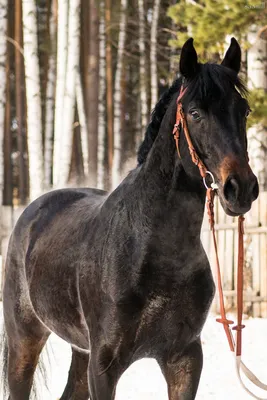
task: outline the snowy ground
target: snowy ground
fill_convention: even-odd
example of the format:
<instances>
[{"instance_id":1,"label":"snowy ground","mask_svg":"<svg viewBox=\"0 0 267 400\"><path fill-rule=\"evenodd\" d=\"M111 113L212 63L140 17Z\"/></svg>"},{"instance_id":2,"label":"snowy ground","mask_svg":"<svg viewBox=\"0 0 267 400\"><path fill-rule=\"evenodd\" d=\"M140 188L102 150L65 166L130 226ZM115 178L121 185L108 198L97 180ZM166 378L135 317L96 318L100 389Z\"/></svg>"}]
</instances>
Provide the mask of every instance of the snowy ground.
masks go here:
<instances>
[{"instance_id":1,"label":"snowy ground","mask_svg":"<svg viewBox=\"0 0 267 400\"><path fill-rule=\"evenodd\" d=\"M202 337L204 357L204 366L197 397L198 400L248 400L252 398L242 390L240 387L236 377L232 354L229 351L221 326L215 322L215 317L211 315L208 319L203 332ZM154 360L147 359L134 363L124 374L118 384L117 391L116 400L167 400L167 395L166 384L159 368ZM267 320L261 319L252 319L245 321L246 327L244 331L244 361L260 379L267 382ZM49 391L40 383L36 384L42 400L55 400L59 398L65 385L70 361L70 353L69 346L55 335L52 335L48 347L50 355L50 366L48 363ZM267 398L267 394L263 394L263 398ZM0 391L0 400L3 396ZM0 309L0 314L2 319L2 313Z\"/></svg>"}]
</instances>

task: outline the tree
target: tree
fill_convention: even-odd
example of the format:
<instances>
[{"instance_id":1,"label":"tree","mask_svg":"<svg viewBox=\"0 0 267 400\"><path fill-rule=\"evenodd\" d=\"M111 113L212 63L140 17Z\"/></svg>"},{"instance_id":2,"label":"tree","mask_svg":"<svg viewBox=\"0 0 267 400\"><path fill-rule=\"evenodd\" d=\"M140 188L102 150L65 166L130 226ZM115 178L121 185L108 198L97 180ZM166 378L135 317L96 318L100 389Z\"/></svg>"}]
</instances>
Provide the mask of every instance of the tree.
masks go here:
<instances>
[{"instance_id":1,"label":"tree","mask_svg":"<svg viewBox=\"0 0 267 400\"><path fill-rule=\"evenodd\" d=\"M105 15L106 37L106 86L107 108L107 125L108 147L108 167L109 173L110 175L112 170L113 154L113 76L112 63L111 30L111 0L105 0Z\"/></svg>"},{"instance_id":2,"label":"tree","mask_svg":"<svg viewBox=\"0 0 267 400\"><path fill-rule=\"evenodd\" d=\"M68 31L67 66L65 87L64 100L64 110L63 131L61 144L60 161L60 174L58 178L58 182L59 186L66 186L69 176L70 171L73 137L73 129L76 101L75 90L79 63L80 27L80 0L73 0L69 2L68 21Z\"/></svg>"},{"instance_id":3,"label":"tree","mask_svg":"<svg viewBox=\"0 0 267 400\"><path fill-rule=\"evenodd\" d=\"M22 28L21 24L22 12L22 7L21 0L15 0L15 31L14 33L16 45L15 50L15 76L16 80L15 99L16 114L17 126L17 135L18 157L19 170L18 173L18 189L20 201L21 204L25 204L27 196L26 183L26 174L27 174L25 162L25 126L24 110L25 106L23 85L24 85L23 61L22 42Z\"/></svg>"},{"instance_id":4,"label":"tree","mask_svg":"<svg viewBox=\"0 0 267 400\"><path fill-rule=\"evenodd\" d=\"M7 33L7 0L0 0L0 18L1 22L0 27L0 206L2 206L3 200L4 178L4 148L3 144L4 140L5 122L5 101L6 79L6 67L5 67L7 55L6 35Z\"/></svg>"},{"instance_id":5,"label":"tree","mask_svg":"<svg viewBox=\"0 0 267 400\"><path fill-rule=\"evenodd\" d=\"M54 139L53 162L53 185L56 186L59 184L60 174L61 142L62 138L63 126L63 120L64 108L66 72L67 58L67 43L68 21L68 0L62 0L58 2L57 41L57 66L56 89L55 107L54 124Z\"/></svg>"},{"instance_id":6,"label":"tree","mask_svg":"<svg viewBox=\"0 0 267 400\"><path fill-rule=\"evenodd\" d=\"M156 104L158 100L158 84L157 61L157 34L158 24L160 5L160 0L155 0L154 3L152 18L151 30L150 49L150 57L151 79L151 104L153 108Z\"/></svg>"},{"instance_id":7,"label":"tree","mask_svg":"<svg viewBox=\"0 0 267 400\"><path fill-rule=\"evenodd\" d=\"M105 103L106 87L106 53L105 46L106 48L105 27L104 0L101 0L100 5L100 13L99 36L99 98L98 113L99 117L98 132L98 151L97 157L98 161L97 172L97 187L104 190L105 178L104 180L105 171L105 167L104 163L105 159L105 143L106 125L105 121L106 111Z\"/></svg>"},{"instance_id":8,"label":"tree","mask_svg":"<svg viewBox=\"0 0 267 400\"><path fill-rule=\"evenodd\" d=\"M97 181L97 162L98 140L98 109L99 87L99 25L98 2L95 0L89 0L89 7L90 23L89 28L89 55L88 66L86 98L88 110L87 117L89 140L89 180L88 184L91 186L96 187Z\"/></svg>"},{"instance_id":9,"label":"tree","mask_svg":"<svg viewBox=\"0 0 267 400\"><path fill-rule=\"evenodd\" d=\"M115 74L114 89L114 152L112 170L112 187L115 188L118 184L120 179L121 161L122 140L121 135L121 85L124 55L126 35L126 29L127 15L126 17L128 1L126 0L121 0L120 18L119 35L118 41L117 62L117 66Z\"/></svg>"},{"instance_id":10,"label":"tree","mask_svg":"<svg viewBox=\"0 0 267 400\"><path fill-rule=\"evenodd\" d=\"M29 169L30 186L29 195L31 200L32 200L41 194L43 190L44 179L43 168L42 126L40 75L38 51L36 5L34 0L22 0L23 22L24 53L25 73L26 94L27 114L27 133L28 147Z\"/></svg>"},{"instance_id":11,"label":"tree","mask_svg":"<svg viewBox=\"0 0 267 400\"><path fill-rule=\"evenodd\" d=\"M139 41L140 63L140 94L141 116L141 130L143 133L147 125L148 119L147 91L146 78L146 54L145 49L146 51L145 42L145 17L144 0L138 0L139 22Z\"/></svg>"},{"instance_id":12,"label":"tree","mask_svg":"<svg viewBox=\"0 0 267 400\"><path fill-rule=\"evenodd\" d=\"M247 0L224 0L214 3L214 0L204 0L200 2L195 1L181 0L178 4L174 5L169 8L168 15L174 20L177 25L178 30L177 39L171 41L171 44L180 48L188 37L188 34L194 38L195 44L198 49L198 53L205 60L209 58L207 51L214 56L215 54L223 55L225 47L225 36L230 33L236 36L237 39L242 42L242 46L248 46L246 38L246 33L251 24L256 24L260 27L266 21L267 11L266 7L261 9L249 6ZM186 29L190 25L190 33Z\"/></svg>"},{"instance_id":13,"label":"tree","mask_svg":"<svg viewBox=\"0 0 267 400\"><path fill-rule=\"evenodd\" d=\"M44 161L44 171L45 187L50 188L52 181L53 150L54 117L55 96L56 76L56 50L55 46L56 40L56 1L52 0L49 23L49 35L50 49L48 61L47 83L46 87L45 128Z\"/></svg>"},{"instance_id":14,"label":"tree","mask_svg":"<svg viewBox=\"0 0 267 400\"><path fill-rule=\"evenodd\" d=\"M84 96L81 78L81 74L79 70L76 76L76 92L77 108L79 120L80 129L81 137L82 159L85 181L88 181L89 165L89 160L88 137L88 129L86 115L84 100Z\"/></svg>"},{"instance_id":15,"label":"tree","mask_svg":"<svg viewBox=\"0 0 267 400\"><path fill-rule=\"evenodd\" d=\"M248 71L248 86L252 91L254 99L251 103L254 109L255 105L259 115L259 109L263 108L262 111L264 118L254 119L254 123L248 131L249 145L249 149L251 164L254 172L258 178L261 190L267 190L267 140L267 118L266 114L267 104L266 98L267 86L267 41L258 37L258 27L252 25L248 34L248 39L251 45L248 51L247 63ZM261 100L258 105L259 98Z\"/></svg>"}]
</instances>

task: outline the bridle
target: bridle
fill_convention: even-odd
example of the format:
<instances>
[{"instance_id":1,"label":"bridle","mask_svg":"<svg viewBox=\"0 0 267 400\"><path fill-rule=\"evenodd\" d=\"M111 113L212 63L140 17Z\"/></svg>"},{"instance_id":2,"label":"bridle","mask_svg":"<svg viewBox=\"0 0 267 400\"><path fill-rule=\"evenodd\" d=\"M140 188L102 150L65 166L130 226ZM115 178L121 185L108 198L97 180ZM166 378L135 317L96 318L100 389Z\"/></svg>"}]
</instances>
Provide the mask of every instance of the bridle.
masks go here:
<instances>
[{"instance_id":1,"label":"bridle","mask_svg":"<svg viewBox=\"0 0 267 400\"><path fill-rule=\"evenodd\" d=\"M215 320L223 325L231 352L235 353L236 369L240 383L245 390L253 397L260 400L266 400L253 394L245 385L241 376L241 370L251 382L260 388L267 391L267 385L261 382L246 366L241 360L242 348L242 331L245 326L242 324L243 306L243 277L244 255L244 216L238 216L238 258L237 281L237 323L231 330L230 326L235 322L228 320L226 316L221 275L215 231L214 208L214 202L215 190L219 188L216 183L213 175L206 167L198 155L195 149L191 139L181 100L188 88L182 86L177 101L176 121L172 132L175 140L178 157L181 159L179 147L180 134L183 132L185 136L192 161L198 168L206 189L206 206L214 244L216 265L217 285L219 295L220 311L221 317ZM206 175L211 176L212 182L209 187L206 182ZM233 336L232 330L236 330L236 341Z\"/></svg>"}]
</instances>

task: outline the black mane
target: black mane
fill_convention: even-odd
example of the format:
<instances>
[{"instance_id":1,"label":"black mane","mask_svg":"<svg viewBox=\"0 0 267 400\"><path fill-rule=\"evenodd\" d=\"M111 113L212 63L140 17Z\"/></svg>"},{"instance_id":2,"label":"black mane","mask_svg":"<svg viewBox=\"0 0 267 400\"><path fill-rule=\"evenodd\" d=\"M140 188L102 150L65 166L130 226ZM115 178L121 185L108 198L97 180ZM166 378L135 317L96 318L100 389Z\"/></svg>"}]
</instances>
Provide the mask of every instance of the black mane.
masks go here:
<instances>
[{"instance_id":1,"label":"black mane","mask_svg":"<svg viewBox=\"0 0 267 400\"><path fill-rule=\"evenodd\" d=\"M156 138L159 131L160 126L165 114L171 100L174 94L179 92L182 82L182 78L178 78L180 79L175 80L170 88L164 92L160 99L156 105L151 115L151 120L147 128L144 139L142 143L139 148L137 156L138 163L139 165L144 163L151 148Z\"/></svg>"},{"instance_id":2,"label":"black mane","mask_svg":"<svg viewBox=\"0 0 267 400\"><path fill-rule=\"evenodd\" d=\"M193 98L198 100L205 108L214 101L219 102L225 99L225 97L229 91L237 90L242 96L246 97L247 93L246 86L238 76L235 71L221 65L205 63L207 64L199 64L199 72L194 79L186 83L187 90L184 96L184 100L190 102ZM160 126L170 102L175 94L178 95L182 82L182 78L178 78L172 85L162 96L152 112L151 119L146 131L144 140L140 146L137 157L138 163L139 165L144 163L150 150L151 149L159 131Z\"/></svg>"}]
</instances>

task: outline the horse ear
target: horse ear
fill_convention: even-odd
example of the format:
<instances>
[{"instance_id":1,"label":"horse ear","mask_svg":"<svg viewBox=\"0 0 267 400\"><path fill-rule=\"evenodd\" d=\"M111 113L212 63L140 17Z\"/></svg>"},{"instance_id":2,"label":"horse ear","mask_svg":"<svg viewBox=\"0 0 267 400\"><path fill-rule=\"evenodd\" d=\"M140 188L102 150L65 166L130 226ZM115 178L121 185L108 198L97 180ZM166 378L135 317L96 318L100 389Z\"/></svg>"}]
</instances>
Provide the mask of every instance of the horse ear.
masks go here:
<instances>
[{"instance_id":1,"label":"horse ear","mask_svg":"<svg viewBox=\"0 0 267 400\"><path fill-rule=\"evenodd\" d=\"M196 51L193 44L193 38L189 38L185 43L182 48L181 52L180 63L180 72L185 78L189 79L193 78L196 74L198 70L198 59Z\"/></svg>"},{"instance_id":2,"label":"horse ear","mask_svg":"<svg viewBox=\"0 0 267 400\"><path fill-rule=\"evenodd\" d=\"M241 62L241 49L237 41L234 37L232 37L230 46L227 51L223 60L221 64L226 67L230 68L236 72L238 74L240 70Z\"/></svg>"}]
</instances>

